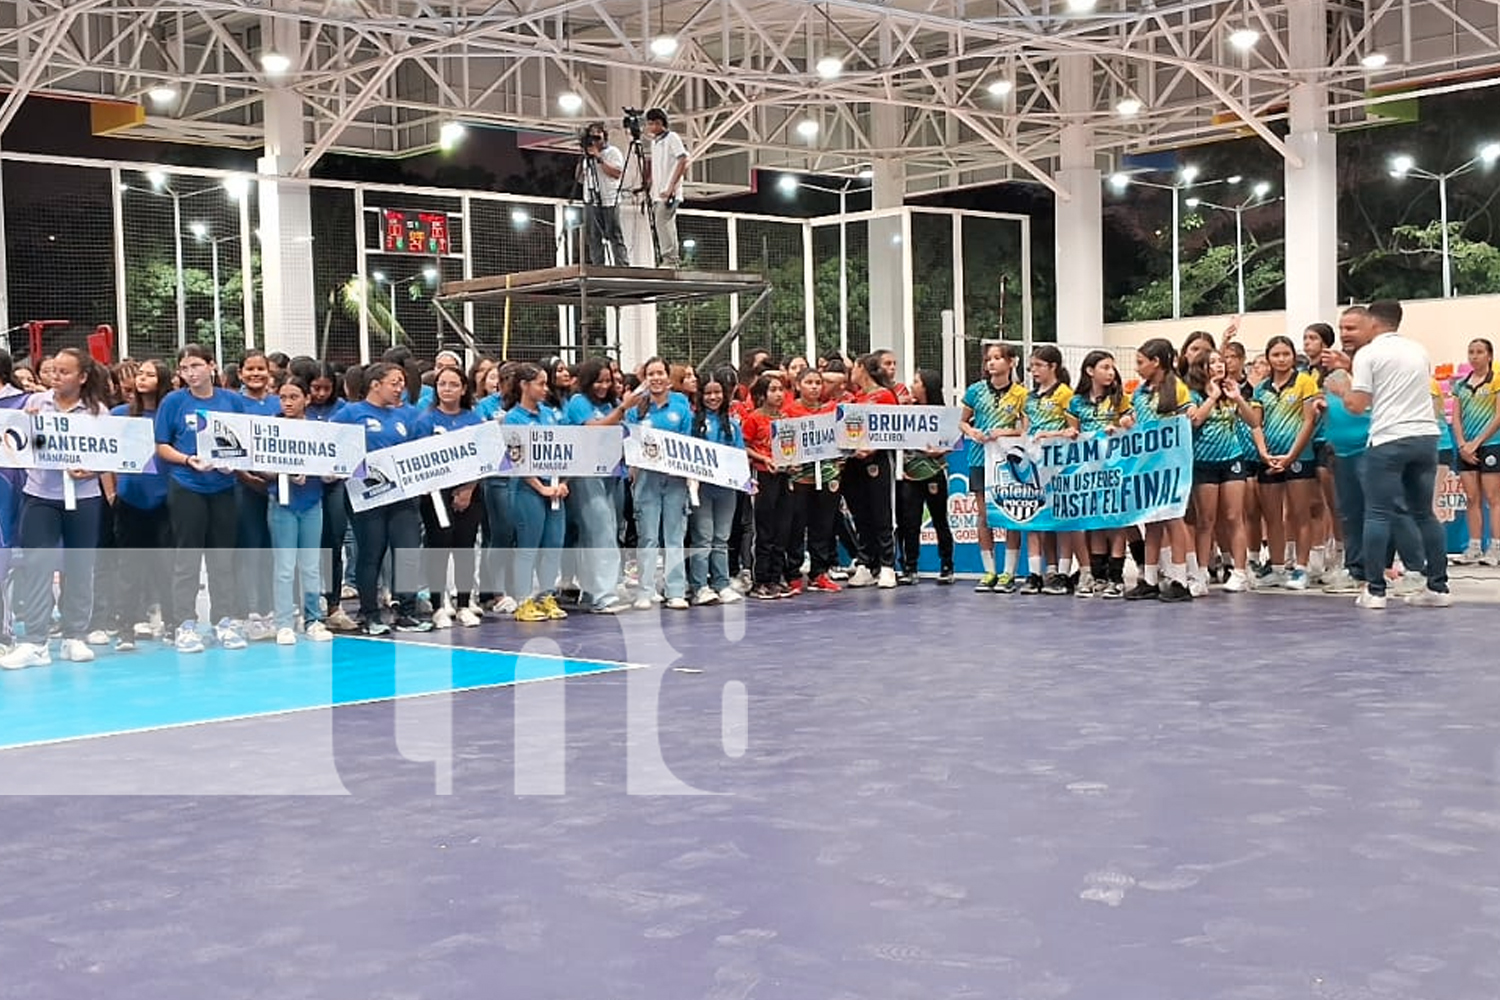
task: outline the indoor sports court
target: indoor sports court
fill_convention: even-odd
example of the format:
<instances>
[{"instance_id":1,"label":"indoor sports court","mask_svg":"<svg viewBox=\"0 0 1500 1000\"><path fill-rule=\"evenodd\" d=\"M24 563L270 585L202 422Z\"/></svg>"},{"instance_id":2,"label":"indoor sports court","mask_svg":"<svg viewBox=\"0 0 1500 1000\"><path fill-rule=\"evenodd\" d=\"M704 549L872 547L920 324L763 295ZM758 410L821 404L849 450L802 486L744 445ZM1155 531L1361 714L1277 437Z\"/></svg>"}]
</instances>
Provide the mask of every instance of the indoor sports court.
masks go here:
<instances>
[{"instance_id":1,"label":"indoor sports court","mask_svg":"<svg viewBox=\"0 0 1500 1000\"><path fill-rule=\"evenodd\" d=\"M831 637L815 599L704 612L573 618L532 638L509 623L413 641L348 640L182 658L169 650L0 676L0 789L10 796L0 821L4 996L462 996L496 989L536 997L1489 997L1497 986L1500 895L1489 859L1500 818L1494 802L1500 687L1468 638L1489 619L1486 605L1455 607L1435 633L1419 609L1354 620L1344 600L1225 599L1189 634L1173 628L1173 609L951 593L940 615L928 587L840 596L843 633Z\"/></svg>"}]
</instances>

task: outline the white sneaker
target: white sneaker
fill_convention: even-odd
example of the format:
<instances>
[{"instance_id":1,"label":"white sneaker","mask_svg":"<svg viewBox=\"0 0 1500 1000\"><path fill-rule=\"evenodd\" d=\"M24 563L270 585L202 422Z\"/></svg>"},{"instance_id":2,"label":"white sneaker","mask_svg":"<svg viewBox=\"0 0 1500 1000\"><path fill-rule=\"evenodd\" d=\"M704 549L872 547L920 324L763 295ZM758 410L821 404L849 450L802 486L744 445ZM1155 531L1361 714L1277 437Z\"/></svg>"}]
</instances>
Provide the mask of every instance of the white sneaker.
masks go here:
<instances>
[{"instance_id":1,"label":"white sneaker","mask_svg":"<svg viewBox=\"0 0 1500 1000\"><path fill-rule=\"evenodd\" d=\"M110 636L105 630L99 629L88 632L86 639L87 644L91 646L108 646L110 642Z\"/></svg>"},{"instance_id":2,"label":"white sneaker","mask_svg":"<svg viewBox=\"0 0 1500 1000\"><path fill-rule=\"evenodd\" d=\"M59 658L64 661L68 661L82 663L94 661L96 657L94 652L85 641L77 639L64 639L60 644Z\"/></svg>"},{"instance_id":3,"label":"white sneaker","mask_svg":"<svg viewBox=\"0 0 1500 1000\"><path fill-rule=\"evenodd\" d=\"M654 606L651 597L647 595L639 596L633 603L632 606L636 611L650 611Z\"/></svg>"},{"instance_id":4,"label":"white sneaker","mask_svg":"<svg viewBox=\"0 0 1500 1000\"><path fill-rule=\"evenodd\" d=\"M323 625L330 630L336 630L344 632L350 632L357 631L359 625L340 607L336 607L334 611L328 615Z\"/></svg>"},{"instance_id":5,"label":"white sneaker","mask_svg":"<svg viewBox=\"0 0 1500 1000\"><path fill-rule=\"evenodd\" d=\"M291 646L296 645L297 641L296 633L290 628L281 628L277 630L275 638L276 644L282 646Z\"/></svg>"},{"instance_id":6,"label":"white sneaker","mask_svg":"<svg viewBox=\"0 0 1500 1000\"><path fill-rule=\"evenodd\" d=\"M432 621L434 629L450 629L453 625L453 617L446 607L441 607L432 614Z\"/></svg>"},{"instance_id":7,"label":"white sneaker","mask_svg":"<svg viewBox=\"0 0 1500 1000\"><path fill-rule=\"evenodd\" d=\"M1451 558L1453 562L1461 565L1470 565L1479 563L1483 556L1482 548L1479 542L1471 541L1463 552Z\"/></svg>"},{"instance_id":8,"label":"white sneaker","mask_svg":"<svg viewBox=\"0 0 1500 1000\"><path fill-rule=\"evenodd\" d=\"M273 622L269 619L256 614L250 614L245 621L243 632L244 639L249 642L257 642L264 641L274 638L276 633ZM236 648L226 643L226 648Z\"/></svg>"},{"instance_id":9,"label":"white sneaker","mask_svg":"<svg viewBox=\"0 0 1500 1000\"><path fill-rule=\"evenodd\" d=\"M1322 591L1327 594L1354 594L1359 592L1361 588L1360 582L1356 580L1344 568L1325 575Z\"/></svg>"},{"instance_id":10,"label":"white sneaker","mask_svg":"<svg viewBox=\"0 0 1500 1000\"><path fill-rule=\"evenodd\" d=\"M1489 567L1500 566L1500 545L1494 540L1492 540L1489 547L1485 550L1479 561L1481 565Z\"/></svg>"},{"instance_id":11,"label":"white sneaker","mask_svg":"<svg viewBox=\"0 0 1500 1000\"><path fill-rule=\"evenodd\" d=\"M861 588L875 585L876 579L866 566L860 565L855 570L850 577L848 581L848 586L852 588Z\"/></svg>"},{"instance_id":12,"label":"white sneaker","mask_svg":"<svg viewBox=\"0 0 1500 1000\"><path fill-rule=\"evenodd\" d=\"M35 666L46 666L51 664L51 657L47 646L23 642L18 644L8 653L0 658L0 668L11 670L17 670Z\"/></svg>"},{"instance_id":13,"label":"white sneaker","mask_svg":"<svg viewBox=\"0 0 1500 1000\"><path fill-rule=\"evenodd\" d=\"M1423 590L1405 597L1405 602L1408 606L1428 608L1446 608L1452 606L1452 597L1450 593L1442 593L1428 589Z\"/></svg>"},{"instance_id":14,"label":"white sneaker","mask_svg":"<svg viewBox=\"0 0 1500 1000\"><path fill-rule=\"evenodd\" d=\"M705 585L698 590L693 599L693 604L701 606L716 604L720 602L720 595L711 588Z\"/></svg>"},{"instance_id":15,"label":"white sneaker","mask_svg":"<svg viewBox=\"0 0 1500 1000\"><path fill-rule=\"evenodd\" d=\"M1232 593L1244 592L1249 589L1249 580L1245 571L1233 568L1222 587L1224 591Z\"/></svg>"},{"instance_id":16,"label":"white sneaker","mask_svg":"<svg viewBox=\"0 0 1500 1000\"><path fill-rule=\"evenodd\" d=\"M675 610L687 610L689 607L689 603L685 597L673 597L666 600L665 605L668 609Z\"/></svg>"},{"instance_id":17,"label":"white sneaker","mask_svg":"<svg viewBox=\"0 0 1500 1000\"><path fill-rule=\"evenodd\" d=\"M722 589L718 593L719 602L725 605L744 601L744 595L731 585Z\"/></svg>"},{"instance_id":18,"label":"white sneaker","mask_svg":"<svg viewBox=\"0 0 1500 1000\"><path fill-rule=\"evenodd\" d=\"M305 634L307 639L314 642L329 642L334 638L333 633L321 622L314 622L306 628Z\"/></svg>"},{"instance_id":19,"label":"white sneaker","mask_svg":"<svg viewBox=\"0 0 1500 1000\"><path fill-rule=\"evenodd\" d=\"M1397 580L1388 584L1387 590L1390 595L1404 598L1426 590L1426 579L1423 574L1414 572L1405 573Z\"/></svg>"},{"instance_id":20,"label":"white sneaker","mask_svg":"<svg viewBox=\"0 0 1500 1000\"><path fill-rule=\"evenodd\" d=\"M1385 610L1387 603L1387 599L1384 595L1376 596L1371 594L1366 587L1355 600L1356 607L1368 610Z\"/></svg>"},{"instance_id":21,"label":"white sneaker","mask_svg":"<svg viewBox=\"0 0 1500 1000\"><path fill-rule=\"evenodd\" d=\"M149 639L159 637L161 633L160 626L154 626L148 621L146 622L137 622L132 627L132 633L138 639Z\"/></svg>"},{"instance_id":22,"label":"white sneaker","mask_svg":"<svg viewBox=\"0 0 1500 1000\"><path fill-rule=\"evenodd\" d=\"M204 649L204 643L193 622L187 622L180 626L176 631L173 641L174 648L180 653L202 653Z\"/></svg>"},{"instance_id":23,"label":"white sneaker","mask_svg":"<svg viewBox=\"0 0 1500 1000\"><path fill-rule=\"evenodd\" d=\"M753 576L749 570L742 570L731 582L731 587L742 595L747 593L754 587Z\"/></svg>"},{"instance_id":24,"label":"white sneaker","mask_svg":"<svg viewBox=\"0 0 1500 1000\"><path fill-rule=\"evenodd\" d=\"M893 567L885 567L880 570L877 585L879 589L895 589L898 585L898 581Z\"/></svg>"},{"instance_id":25,"label":"white sneaker","mask_svg":"<svg viewBox=\"0 0 1500 1000\"><path fill-rule=\"evenodd\" d=\"M1301 568L1295 568L1285 576L1283 586L1290 591L1307 591L1309 584L1309 573L1307 569Z\"/></svg>"},{"instance_id":26,"label":"white sneaker","mask_svg":"<svg viewBox=\"0 0 1500 1000\"><path fill-rule=\"evenodd\" d=\"M341 586L340 593L340 600L344 601L355 600L359 596L357 588L350 584L346 583Z\"/></svg>"},{"instance_id":27,"label":"white sneaker","mask_svg":"<svg viewBox=\"0 0 1500 1000\"><path fill-rule=\"evenodd\" d=\"M492 602L491 609L496 614L509 616L514 614L519 606L515 599L507 595L503 595Z\"/></svg>"},{"instance_id":28,"label":"white sneaker","mask_svg":"<svg viewBox=\"0 0 1500 1000\"><path fill-rule=\"evenodd\" d=\"M1197 574L1191 575L1188 581L1188 589L1190 594L1195 598L1201 598L1209 596L1210 590L1206 572L1201 571Z\"/></svg>"},{"instance_id":29,"label":"white sneaker","mask_svg":"<svg viewBox=\"0 0 1500 1000\"><path fill-rule=\"evenodd\" d=\"M456 620L462 627L469 628L478 627L481 623L481 618L476 612L466 607L459 610L456 616Z\"/></svg>"}]
</instances>

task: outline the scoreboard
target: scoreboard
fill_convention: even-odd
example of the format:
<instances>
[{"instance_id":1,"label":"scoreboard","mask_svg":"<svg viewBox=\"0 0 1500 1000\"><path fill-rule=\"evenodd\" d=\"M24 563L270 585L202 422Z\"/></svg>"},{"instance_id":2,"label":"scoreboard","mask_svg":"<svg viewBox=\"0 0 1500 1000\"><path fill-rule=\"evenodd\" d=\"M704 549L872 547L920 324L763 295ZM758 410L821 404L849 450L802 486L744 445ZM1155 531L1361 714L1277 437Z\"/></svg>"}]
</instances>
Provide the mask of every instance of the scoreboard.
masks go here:
<instances>
[{"instance_id":1,"label":"scoreboard","mask_svg":"<svg viewBox=\"0 0 1500 1000\"><path fill-rule=\"evenodd\" d=\"M449 254L450 221L447 213L394 209L381 209L382 236L382 249L388 253L411 254L433 256L443 256Z\"/></svg>"}]
</instances>

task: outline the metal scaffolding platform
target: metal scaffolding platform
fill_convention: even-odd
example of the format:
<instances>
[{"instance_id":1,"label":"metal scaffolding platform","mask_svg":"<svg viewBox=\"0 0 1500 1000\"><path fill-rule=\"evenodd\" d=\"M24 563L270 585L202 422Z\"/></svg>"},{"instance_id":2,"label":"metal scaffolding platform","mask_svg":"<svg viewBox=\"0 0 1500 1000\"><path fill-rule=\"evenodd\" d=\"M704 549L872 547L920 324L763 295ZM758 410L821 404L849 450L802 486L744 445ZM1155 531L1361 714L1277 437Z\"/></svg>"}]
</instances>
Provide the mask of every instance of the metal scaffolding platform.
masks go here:
<instances>
[{"instance_id":1,"label":"metal scaffolding platform","mask_svg":"<svg viewBox=\"0 0 1500 1000\"><path fill-rule=\"evenodd\" d=\"M729 329L698 364L706 364L737 338L748 319L770 298L771 286L763 275L748 272L679 270L638 267L625 268L577 264L442 283L433 303L446 323L472 349L480 349L473 335L447 307L472 302L527 303L578 307L579 344L558 346L562 349L580 350L585 312L589 306L620 307L686 303L731 295L751 296L751 300Z\"/></svg>"}]
</instances>

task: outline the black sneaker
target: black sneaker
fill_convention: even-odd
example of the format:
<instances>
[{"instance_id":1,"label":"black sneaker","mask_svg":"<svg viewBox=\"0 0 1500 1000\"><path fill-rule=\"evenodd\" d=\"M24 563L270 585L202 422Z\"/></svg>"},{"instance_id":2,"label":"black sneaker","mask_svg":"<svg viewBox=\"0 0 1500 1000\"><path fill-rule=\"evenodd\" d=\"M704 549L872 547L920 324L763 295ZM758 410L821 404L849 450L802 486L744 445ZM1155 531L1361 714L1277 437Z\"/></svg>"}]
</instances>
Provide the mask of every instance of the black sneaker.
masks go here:
<instances>
[{"instance_id":1,"label":"black sneaker","mask_svg":"<svg viewBox=\"0 0 1500 1000\"><path fill-rule=\"evenodd\" d=\"M406 614L398 614L392 622L393 627L399 632L414 633L433 631L434 625L430 619L418 619Z\"/></svg>"},{"instance_id":2,"label":"black sneaker","mask_svg":"<svg viewBox=\"0 0 1500 1000\"><path fill-rule=\"evenodd\" d=\"M1189 602L1193 600L1191 593L1186 586L1175 580L1168 580L1160 589L1158 600L1164 603L1174 603Z\"/></svg>"},{"instance_id":3,"label":"black sneaker","mask_svg":"<svg viewBox=\"0 0 1500 1000\"><path fill-rule=\"evenodd\" d=\"M1037 595L1043 592L1044 585L1043 576L1036 574L1031 574L1026 577L1025 581L1020 587L1018 592L1023 595Z\"/></svg>"},{"instance_id":4,"label":"black sneaker","mask_svg":"<svg viewBox=\"0 0 1500 1000\"><path fill-rule=\"evenodd\" d=\"M1125 589L1122 583L1112 581L1102 584L1102 590L1098 591L1099 596L1104 599L1120 599L1124 597L1125 593Z\"/></svg>"},{"instance_id":5,"label":"black sneaker","mask_svg":"<svg viewBox=\"0 0 1500 1000\"><path fill-rule=\"evenodd\" d=\"M1157 600L1160 596L1160 588L1154 584L1149 584L1142 580L1123 595L1126 601Z\"/></svg>"},{"instance_id":6,"label":"black sneaker","mask_svg":"<svg viewBox=\"0 0 1500 1000\"><path fill-rule=\"evenodd\" d=\"M782 596L779 587L773 585L761 584L753 588L750 592L749 596L758 600L777 600Z\"/></svg>"},{"instance_id":7,"label":"black sneaker","mask_svg":"<svg viewBox=\"0 0 1500 1000\"><path fill-rule=\"evenodd\" d=\"M122 633L116 643L115 652L129 652L136 650L136 643L133 634L129 633Z\"/></svg>"},{"instance_id":8,"label":"black sneaker","mask_svg":"<svg viewBox=\"0 0 1500 1000\"><path fill-rule=\"evenodd\" d=\"M1068 590L1067 580L1061 574L1055 572L1046 574L1041 590L1042 593L1055 596L1067 594Z\"/></svg>"},{"instance_id":9,"label":"black sneaker","mask_svg":"<svg viewBox=\"0 0 1500 1000\"><path fill-rule=\"evenodd\" d=\"M955 581L954 571L952 567L943 567L940 571L936 579L936 584L944 586L952 585Z\"/></svg>"},{"instance_id":10,"label":"black sneaker","mask_svg":"<svg viewBox=\"0 0 1500 1000\"><path fill-rule=\"evenodd\" d=\"M920 580L919 574L914 571L903 573L898 576L898 585L907 586L917 585Z\"/></svg>"}]
</instances>

